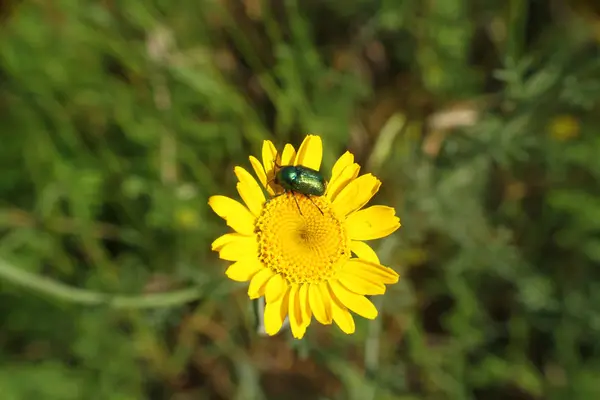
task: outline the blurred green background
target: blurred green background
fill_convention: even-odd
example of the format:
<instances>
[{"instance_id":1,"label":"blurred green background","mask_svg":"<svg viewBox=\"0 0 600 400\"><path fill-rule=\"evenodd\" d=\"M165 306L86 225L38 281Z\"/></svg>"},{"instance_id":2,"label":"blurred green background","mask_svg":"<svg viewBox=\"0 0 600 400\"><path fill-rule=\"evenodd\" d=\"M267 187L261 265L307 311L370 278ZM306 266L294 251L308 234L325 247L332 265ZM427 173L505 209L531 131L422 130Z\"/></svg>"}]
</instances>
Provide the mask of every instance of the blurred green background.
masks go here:
<instances>
[{"instance_id":1,"label":"blurred green background","mask_svg":"<svg viewBox=\"0 0 600 400\"><path fill-rule=\"evenodd\" d=\"M600 7L596 1L488 0L214 0L210 1L12 0L0 2L0 165L0 400L141 399L338 399L361 400L468 399L593 399L600 395L600 235ZM287 331L271 339L256 334L256 318L243 286L225 279L225 264L210 251L210 242L228 229L207 207L207 198L215 193L236 196L233 165L249 167L248 154L259 154L263 139L298 145L306 133L321 134L325 145L324 171L347 149L355 153L364 170L378 175L384 183L374 202L395 206L404 226L396 234L375 244L383 262L400 272L403 279L375 300L382 314L374 323L357 318L357 334L347 337L335 326L312 325L304 341L292 341Z\"/></svg>"}]
</instances>

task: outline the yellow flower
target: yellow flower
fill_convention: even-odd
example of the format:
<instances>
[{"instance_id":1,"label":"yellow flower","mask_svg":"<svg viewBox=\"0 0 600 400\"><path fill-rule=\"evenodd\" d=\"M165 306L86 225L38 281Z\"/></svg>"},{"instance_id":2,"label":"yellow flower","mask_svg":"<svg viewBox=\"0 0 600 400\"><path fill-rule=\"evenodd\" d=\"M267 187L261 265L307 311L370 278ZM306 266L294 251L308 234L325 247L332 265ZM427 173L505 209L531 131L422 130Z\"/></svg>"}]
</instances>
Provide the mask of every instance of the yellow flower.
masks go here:
<instances>
[{"instance_id":1,"label":"yellow flower","mask_svg":"<svg viewBox=\"0 0 600 400\"><path fill-rule=\"evenodd\" d=\"M385 237L400 228L400 222L392 207L377 205L361 210L378 190L382 182L370 174L359 176L359 165L354 162L354 156L347 152L339 158L333 167L325 195L308 197L298 193L283 193L283 189L274 183L275 165L299 165L320 170L322 155L322 144L320 136L308 135L297 151L288 143L280 155L271 141L265 141L262 150L262 162L250 155L250 161L260 185L247 170L238 166L233 169L238 179L237 190L246 205L225 196L211 196L208 204L236 232L223 235L212 243L212 249L218 252L221 259L234 262L226 271L226 275L234 281L249 282L248 296L253 300L265 295L266 305L264 315L265 330L270 336L278 333L287 315L294 338L302 338L313 317L322 324L336 323L344 333L351 334L356 328L350 311L369 319L374 319L379 312L365 295L380 295L386 291L385 285L398 282L398 275L394 270L381 265L375 252L365 241ZM271 198L267 201L263 191L263 186Z\"/></svg>"},{"instance_id":2,"label":"yellow flower","mask_svg":"<svg viewBox=\"0 0 600 400\"><path fill-rule=\"evenodd\" d=\"M565 114L554 117L549 124L549 131L552 138L558 141L565 141L573 139L579 136L580 130L580 124L578 120L572 115Z\"/></svg>"}]
</instances>

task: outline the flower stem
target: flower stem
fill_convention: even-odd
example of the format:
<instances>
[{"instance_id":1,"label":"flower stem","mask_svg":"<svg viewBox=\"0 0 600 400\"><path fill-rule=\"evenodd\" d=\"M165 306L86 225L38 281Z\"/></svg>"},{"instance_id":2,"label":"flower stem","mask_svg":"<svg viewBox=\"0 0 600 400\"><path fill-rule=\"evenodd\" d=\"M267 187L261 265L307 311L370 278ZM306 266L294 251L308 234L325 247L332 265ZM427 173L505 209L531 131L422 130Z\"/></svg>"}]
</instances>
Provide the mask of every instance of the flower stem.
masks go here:
<instances>
[{"instance_id":1,"label":"flower stem","mask_svg":"<svg viewBox=\"0 0 600 400\"><path fill-rule=\"evenodd\" d=\"M103 305L115 308L155 308L175 306L197 299L202 295L199 287L194 287L171 292L133 296L119 295L77 288L65 284L18 268L5 260L0 259L0 278L17 285L41 294L65 301L75 303L87 305Z\"/></svg>"}]
</instances>

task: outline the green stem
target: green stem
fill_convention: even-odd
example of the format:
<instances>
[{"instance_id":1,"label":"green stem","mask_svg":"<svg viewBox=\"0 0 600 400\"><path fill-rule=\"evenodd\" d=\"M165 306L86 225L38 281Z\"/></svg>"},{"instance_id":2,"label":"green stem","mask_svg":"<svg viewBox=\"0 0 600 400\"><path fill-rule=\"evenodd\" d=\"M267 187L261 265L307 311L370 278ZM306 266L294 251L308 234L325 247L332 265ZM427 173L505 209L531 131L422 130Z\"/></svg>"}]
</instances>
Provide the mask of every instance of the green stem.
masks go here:
<instances>
[{"instance_id":1,"label":"green stem","mask_svg":"<svg viewBox=\"0 0 600 400\"><path fill-rule=\"evenodd\" d=\"M45 295L69 302L88 305L103 305L115 308L155 308L177 306L199 298L201 294L201 288L195 287L171 292L133 296L116 295L72 287L63 283L22 270L0 258L0 278L17 285Z\"/></svg>"}]
</instances>

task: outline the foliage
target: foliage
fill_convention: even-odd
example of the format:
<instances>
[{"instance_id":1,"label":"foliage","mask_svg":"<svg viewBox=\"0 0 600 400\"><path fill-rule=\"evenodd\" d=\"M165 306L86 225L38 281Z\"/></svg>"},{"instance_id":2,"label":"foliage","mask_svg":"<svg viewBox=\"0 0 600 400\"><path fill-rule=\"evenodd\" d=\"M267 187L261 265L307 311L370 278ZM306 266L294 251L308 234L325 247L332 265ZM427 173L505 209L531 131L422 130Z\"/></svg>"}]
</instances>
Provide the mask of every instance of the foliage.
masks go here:
<instances>
[{"instance_id":1,"label":"foliage","mask_svg":"<svg viewBox=\"0 0 600 400\"><path fill-rule=\"evenodd\" d=\"M1 5L0 70L1 123L5 132L0 149L0 389L4 399L319 399L588 399L600 394L600 284L600 207L598 183L600 179L600 104L599 11L594 2L441 0L369 1L149 1L139 2L81 1L39 2L28 0ZM210 242L227 228L207 209L207 197L218 192L234 196L233 165L248 166L247 154L259 154L262 139L297 143L307 132L323 135L326 167L347 148L385 183L376 200L396 205L404 227L379 247L382 260L402 273L403 280L376 302L383 316L373 322L359 321L357 334L345 337L336 327L311 326L305 341L293 342L286 333L269 339L256 334L254 316L243 287L225 281L223 265L210 251Z\"/></svg>"}]
</instances>

